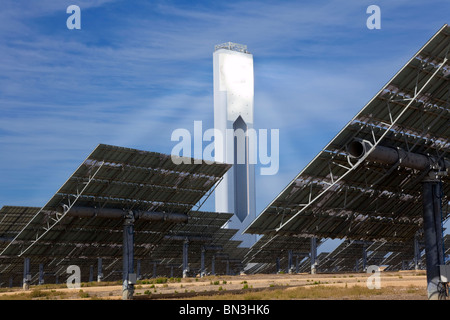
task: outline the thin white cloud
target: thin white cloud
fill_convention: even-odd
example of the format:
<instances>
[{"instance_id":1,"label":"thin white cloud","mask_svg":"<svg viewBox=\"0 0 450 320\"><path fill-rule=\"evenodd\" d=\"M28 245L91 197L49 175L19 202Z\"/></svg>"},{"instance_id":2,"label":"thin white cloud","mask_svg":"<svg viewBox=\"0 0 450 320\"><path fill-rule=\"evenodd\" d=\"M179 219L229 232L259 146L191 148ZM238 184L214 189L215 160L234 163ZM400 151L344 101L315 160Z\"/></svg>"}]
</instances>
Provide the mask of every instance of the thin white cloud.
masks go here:
<instances>
[{"instance_id":1,"label":"thin white cloud","mask_svg":"<svg viewBox=\"0 0 450 320\"><path fill-rule=\"evenodd\" d=\"M66 16L65 9L72 1L45 0L32 2L3 1L0 16L0 143L2 150L0 180L6 181L20 175L59 161L68 161L75 167L98 142L129 146L139 146L149 150L171 152L170 133L172 129L192 126L194 120L211 121L213 115L212 96L212 52L215 44L226 41L241 42L248 45L255 58L257 128L280 128L280 135L284 140L280 150L283 164L291 156L297 161L280 169L279 176L268 178L288 182L317 151L351 118L388 78L392 65L400 66L416 49L397 45L388 36L378 38L375 43L387 43L383 51L396 52L397 56L381 56L376 46L361 41L373 35L365 34L365 4L360 1L343 2L331 1L323 5L314 3L267 1L224 2L210 5L183 6L154 1L138 3L149 15L123 15L106 11L96 19L117 19L121 22L106 33L88 29L89 21L83 19L83 37L70 37L63 33L49 33L34 27L61 11L62 29ZM400 32L409 31L403 22L410 15L405 6L415 6L418 2L402 1L392 5L384 0L381 4L388 25L398 25ZM87 10L105 7L115 1L86 1L77 1L85 19ZM262 202L267 203L282 183L273 182L274 189L261 192ZM410 21L414 28L433 28L427 23ZM306 138L316 148L300 154L299 145L307 149ZM401 24L392 16L393 12L402 14ZM325 134L319 130L321 123L328 128ZM348 63L348 71L343 65L346 58ZM421 43L427 39L416 40Z\"/></svg>"}]
</instances>

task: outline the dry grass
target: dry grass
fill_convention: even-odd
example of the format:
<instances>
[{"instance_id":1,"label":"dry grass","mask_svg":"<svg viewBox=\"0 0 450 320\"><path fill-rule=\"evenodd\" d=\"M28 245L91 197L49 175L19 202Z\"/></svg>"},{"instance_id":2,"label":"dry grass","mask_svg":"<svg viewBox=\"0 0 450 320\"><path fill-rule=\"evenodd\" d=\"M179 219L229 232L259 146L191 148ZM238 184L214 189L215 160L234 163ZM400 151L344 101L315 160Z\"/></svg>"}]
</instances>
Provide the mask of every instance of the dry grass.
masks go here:
<instances>
[{"instance_id":1,"label":"dry grass","mask_svg":"<svg viewBox=\"0 0 450 320\"><path fill-rule=\"evenodd\" d=\"M328 299L342 299L357 300L368 299L391 300L411 300L426 299L426 277L424 272L382 272L381 289L367 289L366 282L368 275L363 273L343 274L329 274L265 275L227 276L213 276L202 278L164 278L150 279L139 281L135 288L135 297L141 299L184 299L257 300ZM25 292L18 287L0 292L0 300L44 300L111 299L116 300L121 299L122 287L116 282L83 284L81 289L68 289L63 285L49 285L33 286L31 290Z\"/></svg>"},{"instance_id":2,"label":"dry grass","mask_svg":"<svg viewBox=\"0 0 450 320\"><path fill-rule=\"evenodd\" d=\"M265 290L257 292L252 292L237 294L226 294L215 296L211 295L205 296L199 296L191 299L198 300L213 300L217 299L224 300L282 300L305 299L315 300L318 299L350 299L355 300L370 297L396 294L394 288L390 287L374 290L369 289L365 287L355 285L350 287L337 287L321 285L311 285L292 288L278 288L274 290ZM415 293L416 289L412 289L411 293Z\"/></svg>"},{"instance_id":3,"label":"dry grass","mask_svg":"<svg viewBox=\"0 0 450 320\"><path fill-rule=\"evenodd\" d=\"M13 293L6 295L2 295L2 300L60 300L68 298L69 295L67 293L54 290L46 290L35 289L25 292L21 292Z\"/></svg>"}]
</instances>

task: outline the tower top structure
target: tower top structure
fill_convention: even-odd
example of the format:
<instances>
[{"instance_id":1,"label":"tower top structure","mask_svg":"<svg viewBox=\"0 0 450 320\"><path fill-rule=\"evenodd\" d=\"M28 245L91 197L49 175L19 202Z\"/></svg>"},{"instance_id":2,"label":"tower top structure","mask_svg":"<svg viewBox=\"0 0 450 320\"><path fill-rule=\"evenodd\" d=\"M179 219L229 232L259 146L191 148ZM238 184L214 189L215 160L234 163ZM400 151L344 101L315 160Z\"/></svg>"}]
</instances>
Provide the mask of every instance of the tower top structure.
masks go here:
<instances>
[{"instance_id":1,"label":"tower top structure","mask_svg":"<svg viewBox=\"0 0 450 320\"><path fill-rule=\"evenodd\" d=\"M220 49L225 49L229 50L234 51L245 53L249 53L246 45L231 42L228 42L216 45L215 46L215 51L219 50Z\"/></svg>"}]
</instances>

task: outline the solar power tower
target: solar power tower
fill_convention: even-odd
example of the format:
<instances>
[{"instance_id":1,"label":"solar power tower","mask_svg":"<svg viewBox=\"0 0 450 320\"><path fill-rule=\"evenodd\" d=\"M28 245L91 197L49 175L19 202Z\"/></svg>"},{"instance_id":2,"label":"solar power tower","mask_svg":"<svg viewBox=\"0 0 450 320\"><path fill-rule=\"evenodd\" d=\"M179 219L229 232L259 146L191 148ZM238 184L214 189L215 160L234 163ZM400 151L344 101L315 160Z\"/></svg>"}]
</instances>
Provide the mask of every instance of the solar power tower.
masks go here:
<instances>
[{"instance_id":1,"label":"solar power tower","mask_svg":"<svg viewBox=\"0 0 450 320\"><path fill-rule=\"evenodd\" d=\"M214 89L214 127L216 131L215 136L215 161L233 165L215 189L215 211L220 212L234 213L233 217L227 225L227 227L240 230L234 238L242 241L242 247L249 247L256 242L256 235L242 234L242 232L256 216L255 203L255 173L254 162L256 149L256 141L251 133L253 129L254 109L254 90L253 57L247 50L246 46L229 42L215 46L213 57Z\"/></svg>"},{"instance_id":2,"label":"solar power tower","mask_svg":"<svg viewBox=\"0 0 450 320\"><path fill-rule=\"evenodd\" d=\"M428 295L430 299L438 298L447 287L447 283L442 241L442 222L449 216L450 118L450 69L448 60L450 47L450 26L444 25L290 183L263 211L245 231L254 234L265 234L298 235L323 238L344 238L356 240L376 240L412 243L417 231L423 227L426 248Z\"/></svg>"}]
</instances>

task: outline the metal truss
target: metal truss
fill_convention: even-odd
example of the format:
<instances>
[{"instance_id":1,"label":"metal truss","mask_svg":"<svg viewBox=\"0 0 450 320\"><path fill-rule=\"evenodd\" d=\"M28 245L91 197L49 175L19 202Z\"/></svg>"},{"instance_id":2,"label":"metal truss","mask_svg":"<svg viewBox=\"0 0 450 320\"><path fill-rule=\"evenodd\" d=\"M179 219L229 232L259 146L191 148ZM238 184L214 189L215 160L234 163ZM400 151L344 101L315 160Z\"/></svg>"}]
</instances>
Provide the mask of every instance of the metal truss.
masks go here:
<instances>
[{"instance_id":1,"label":"metal truss","mask_svg":"<svg viewBox=\"0 0 450 320\"><path fill-rule=\"evenodd\" d=\"M423 85L419 86L419 78L421 71L430 66L423 62L417 73L414 92L412 97L405 96L399 100L396 94L392 94L390 98L387 102L387 108L389 113L390 123L374 124L363 123L370 128L372 141L372 146L365 155L353 163L351 159L347 157L348 166L334 159L345 154L342 149L332 153L332 158L328 160L329 176L328 181L319 178L315 178L327 186L318 194L314 194L312 188L313 184L311 180L308 203L296 204L302 208L298 211L286 221L281 220L280 225L274 230L277 232L281 231L294 222L297 217L301 215L308 209L314 209L313 205L319 203L319 199L326 201L325 195L329 192L338 190L345 182L345 178L365 161L367 157L380 143L385 138L388 133L391 133L400 126L399 121L402 117L411 107L413 103L424 97L423 93L430 83L441 71L448 61L447 55L439 65L433 65L434 71L428 79ZM397 168L398 164L393 166L375 181L371 181L371 185L375 185ZM395 103L403 108L398 114L394 115L391 110L390 103ZM324 153L331 152L327 150L328 145L311 163ZM383 130L381 135L374 133L375 125L379 131ZM412 150L417 143L413 146L408 146L408 150ZM350 122L353 124L359 114ZM362 194L351 201L354 201L363 195ZM399 101L407 103L407 104L400 104ZM301 178L301 172L297 178ZM354 137L359 134L355 132ZM376 99L378 95L372 99ZM406 67L406 65L399 73ZM345 127L341 132L346 129Z\"/></svg>"},{"instance_id":2,"label":"metal truss","mask_svg":"<svg viewBox=\"0 0 450 320\"><path fill-rule=\"evenodd\" d=\"M21 252L17 255L20 257L30 249L34 245L40 240L54 227L62 220L71 209L89 185L91 181L93 181L96 175L100 170L104 163L103 161L99 162L94 161L90 168L89 172L96 167L94 173L89 175L86 182L83 182L84 186L80 189L77 189L77 193L68 195L67 200L66 198L67 203L62 203L63 212L53 211L45 211L47 204L39 210L36 214L26 225L23 229L24 231L40 214L47 214L46 225L41 227L36 231L34 238L31 242L25 249L21 247ZM0 254L1 255L5 254L10 246L14 244L18 240L17 238L21 235L21 231L5 248Z\"/></svg>"}]
</instances>

